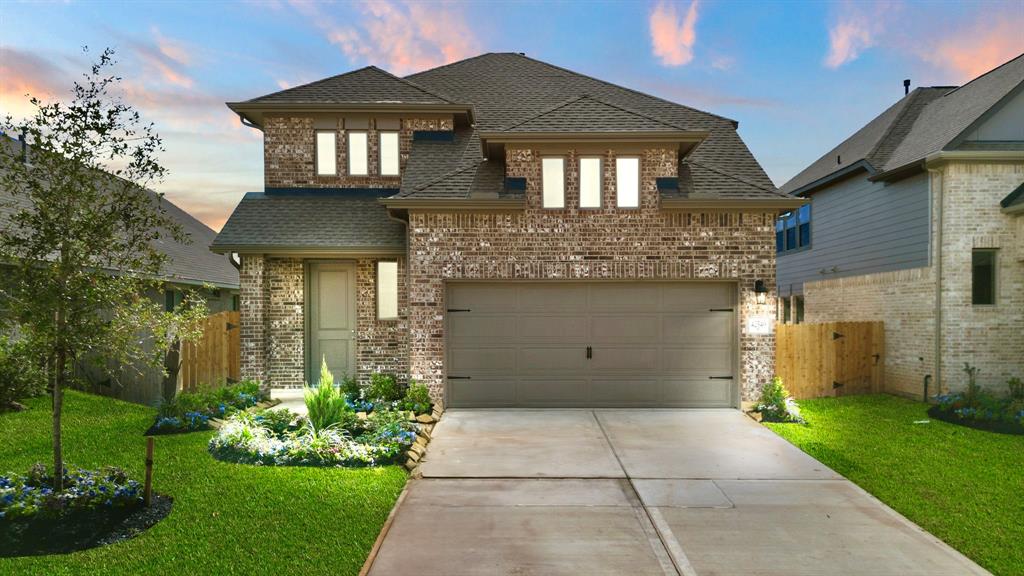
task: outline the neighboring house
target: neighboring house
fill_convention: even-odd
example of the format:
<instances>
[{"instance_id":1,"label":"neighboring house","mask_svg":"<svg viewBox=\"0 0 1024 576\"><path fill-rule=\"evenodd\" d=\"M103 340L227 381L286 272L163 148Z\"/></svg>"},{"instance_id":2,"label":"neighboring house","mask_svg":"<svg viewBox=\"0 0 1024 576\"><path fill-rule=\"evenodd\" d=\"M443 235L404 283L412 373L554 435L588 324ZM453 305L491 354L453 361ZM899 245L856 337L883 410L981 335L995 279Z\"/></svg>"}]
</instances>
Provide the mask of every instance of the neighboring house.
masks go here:
<instances>
[{"instance_id":1,"label":"neighboring house","mask_svg":"<svg viewBox=\"0 0 1024 576\"><path fill-rule=\"evenodd\" d=\"M781 218L777 225L778 281L783 321L883 320L886 328L886 390L921 397L926 376L931 383L930 391L960 388L966 380L962 371L965 361L980 368L979 381L1002 390L1006 378L1024 375L1024 121L1024 55L962 86L917 88L783 186L785 192L810 199L811 204Z\"/></svg>"},{"instance_id":2,"label":"neighboring house","mask_svg":"<svg viewBox=\"0 0 1024 576\"><path fill-rule=\"evenodd\" d=\"M293 387L314 381L322 358L338 376L386 372L423 382L450 406L737 406L773 376L773 333L775 257L773 227L777 214L805 202L779 193L737 134L734 121L620 87L514 53L489 53L400 79L373 66L228 106L264 134L265 192L246 194L216 239L212 249L240 254L242 269L242 371L272 387Z\"/></svg>"},{"instance_id":3,"label":"neighboring house","mask_svg":"<svg viewBox=\"0 0 1024 576\"><path fill-rule=\"evenodd\" d=\"M162 271L160 291L148 295L168 309L180 304L185 291L195 291L205 298L211 313L239 309L239 273L228 257L211 252L210 247L217 233L164 197L160 203L167 217L178 224L191 243L180 243L166 235L158 241L157 248L168 257ZM126 371L122 372L124 382L119 387L110 376L117 367L112 365L105 370L95 368L92 364L86 363L81 368L84 379L91 384L91 391L129 401L150 404L157 402L173 383L166 382L160 370L144 366L136 367L142 372L141 376ZM0 226L10 225L9 217L28 201L23 197L11 195L9 191L0 190ZM31 162L31 148L24 143L0 134L7 151L20 154L25 161ZM158 196L150 192L155 200Z\"/></svg>"}]
</instances>

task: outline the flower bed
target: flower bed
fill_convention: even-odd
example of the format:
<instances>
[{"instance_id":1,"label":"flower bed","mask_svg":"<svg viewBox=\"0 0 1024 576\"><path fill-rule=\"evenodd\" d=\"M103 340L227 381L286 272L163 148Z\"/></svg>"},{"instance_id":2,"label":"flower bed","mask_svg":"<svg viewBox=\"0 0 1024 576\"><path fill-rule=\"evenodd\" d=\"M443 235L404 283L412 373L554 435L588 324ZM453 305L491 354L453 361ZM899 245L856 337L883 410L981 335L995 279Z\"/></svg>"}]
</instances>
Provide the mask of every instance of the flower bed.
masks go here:
<instances>
[{"instance_id":1,"label":"flower bed","mask_svg":"<svg viewBox=\"0 0 1024 576\"><path fill-rule=\"evenodd\" d=\"M0 556L18 556L73 551L125 539L152 525L170 511L170 499L159 497L155 511L143 507L142 487L122 470L111 467L96 471L84 470L64 471L64 489L58 493L52 489L53 479L44 466L37 463L26 475L11 474L0 477L0 539L5 543L0 549Z\"/></svg>"},{"instance_id":2,"label":"flower bed","mask_svg":"<svg viewBox=\"0 0 1024 576\"><path fill-rule=\"evenodd\" d=\"M180 392L172 401L163 403L159 406L156 420L152 427L147 431L145 435L170 434L210 429L210 421L215 418L220 419L239 411L248 409L257 405L261 399L258 383L251 381L244 381L235 384L193 392Z\"/></svg>"},{"instance_id":3,"label":"flower bed","mask_svg":"<svg viewBox=\"0 0 1024 576\"><path fill-rule=\"evenodd\" d=\"M1024 383L1018 378L1011 378L1006 382L1007 390L1006 396L1001 397L981 388L977 383L977 377L980 371L966 362L963 370L967 377L967 385L963 392L936 396L937 404L928 410L928 414L937 419L974 428L1010 434L1024 434Z\"/></svg>"},{"instance_id":4,"label":"flower bed","mask_svg":"<svg viewBox=\"0 0 1024 576\"><path fill-rule=\"evenodd\" d=\"M757 414L759 421L785 423L805 423L800 413L799 407L794 399L790 395L783 384L781 377L775 376L771 382L762 388L761 395L757 403L753 408L752 412Z\"/></svg>"}]
</instances>

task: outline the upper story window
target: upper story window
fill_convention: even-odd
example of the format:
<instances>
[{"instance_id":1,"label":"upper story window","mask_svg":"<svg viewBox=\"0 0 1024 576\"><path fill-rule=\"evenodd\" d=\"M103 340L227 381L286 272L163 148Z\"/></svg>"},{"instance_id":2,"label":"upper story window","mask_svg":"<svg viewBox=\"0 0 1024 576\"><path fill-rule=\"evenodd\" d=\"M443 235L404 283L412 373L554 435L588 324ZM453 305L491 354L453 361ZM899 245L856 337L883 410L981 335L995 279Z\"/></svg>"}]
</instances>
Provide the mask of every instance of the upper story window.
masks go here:
<instances>
[{"instance_id":1,"label":"upper story window","mask_svg":"<svg viewBox=\"0 0 1024 576\"><path fill-rule=\"evenodd\" d=\"M641 160L637 157L618 157L616 160L616 202L617 206L623 208L635 208L639 206L639 196L640 174L639 165Z\"/></svg>"},{"instance_id":2,"label":"upper story window","mask_svg":"<svg viewBox=\"0 0 1024 576\"><path fill-rule=\"evenodd\" d=\"M993 249L977 249L972 251L972 305L996 305L996 271L997 251Z\"/></svg>"},{"instance_id":3,"label":"upper story window","mask_svg":"<svg viewBox=\"0 0 1024 576\"><path fill-rule=\"evenodd\" d=\"M348 174L354 176L363 176L368 175L368 150L367 133L359 131L350 131L348 134Z\"/></svg>"},{"instance_id":4,"label":"upper story window","mask_svg":"<svg viewBox=\"0 0 1024 576\"><path fill-rule=\"evenodd\" d=\"M564 158L558 157L546 157L542 159L542 204L544 208L564 208L565 204L565 197Z\"/></svg>"},{"instance_id":5,"label":"upper story window","mask_svg":"<svg viewBox=\"0 0 1024 576\"><path fill-rule=\"evenodd\" d=\"M811 210L810 204L805 204L795 211L784 213L776 222L776 249L779 253L787 251L811 247L811 232L810 228Z\"/></svg>"},{"instance_id":6,"label":"upper story window","mask_svg":"<svg viewBox=\"0 0 1024 576\"><path fill-rule=\"evenodd\" d=\"M380 132L380 174L383 176L395 176L399 175L399 136L398 132L390 131Z\"/></svg>"},{"instance_id":7,"label":"upper story window","mask_svg":"<svg viewBox=\"0 0 1024 576\"><path fill-rule=\"evenodd\" d=\"M602 188L601 184L602 180L602 172L601 159L598 157L584 157L579 160L580 167L579 171L580 203L580 208L600 208L601 204Z\"/></svg>"},{"instance_id":8,"label":"upper story window","mask_svg":"<svg viewBox=\"0 0 1024 576\"><path fill-rule=\"evenodd\" d=\"M337 171L336 161L337 157L336 150L336 131L317 131L315 140L316 152L315 156L316 160L316 175L336 175Z\"/></svg>"}]
</instances>

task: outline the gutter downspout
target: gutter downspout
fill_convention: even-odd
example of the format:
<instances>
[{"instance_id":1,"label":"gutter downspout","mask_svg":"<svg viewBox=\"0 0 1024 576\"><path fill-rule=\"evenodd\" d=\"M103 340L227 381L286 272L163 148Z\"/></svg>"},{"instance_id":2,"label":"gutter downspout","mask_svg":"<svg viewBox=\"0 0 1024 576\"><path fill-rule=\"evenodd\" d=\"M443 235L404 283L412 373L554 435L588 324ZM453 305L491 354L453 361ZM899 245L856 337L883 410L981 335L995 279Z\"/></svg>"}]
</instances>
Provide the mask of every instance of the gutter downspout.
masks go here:
<instances>
[{"instance_id":1,"label":"gutter downspout","mask_svg":"<svg viewBox=\"0 0 1024 576\"><path fill-rule=\"evenodd\" d=\"M933 371L936 394L942 394L942 364L941 360L942 342L942 259L943 233L943 181L941 171L934 168L928 168L929 178L929 186L935 211L935 230L934 269L935 276L934 313L935 322L934 333L934 366ZM937 180L937 185L933 184L933 180Z\"/></svg>"}]
</instances>

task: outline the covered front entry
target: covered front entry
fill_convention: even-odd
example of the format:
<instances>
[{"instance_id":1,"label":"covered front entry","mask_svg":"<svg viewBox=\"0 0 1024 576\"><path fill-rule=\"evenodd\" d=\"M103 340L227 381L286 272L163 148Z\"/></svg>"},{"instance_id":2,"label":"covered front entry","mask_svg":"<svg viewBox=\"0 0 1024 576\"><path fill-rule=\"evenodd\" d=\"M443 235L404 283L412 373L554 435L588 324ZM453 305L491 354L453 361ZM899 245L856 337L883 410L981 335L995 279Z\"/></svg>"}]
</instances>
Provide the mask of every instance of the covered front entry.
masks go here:
<instances>
[{"instance_id":1,"label":"covered front entry","mask_svg":"<svg viewBox=\"0 0 1024 576\"><path fill-rule=\"evenodd\" d=\"M356 363L355 333L357 324L356 307L356 275L355 264L350 262L309 262L306 267L307 313L306 347L306 381L313 385L319 382L320 363L325 359L328 367L337 380L347 375L354 375Z\"/></svg>"},{"instance_id":2,"label":"covered front entry","mask_svg":"<svg viewBox=\"0 0 1024 576\"><path fill-rule=\"evenodd\" d=\"M736 284L716 282L578 282L540 281L532 282L450 283L447 290L447 405L454 407L725 407L737 404Z\"/></svg>"}]
</instances>

